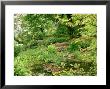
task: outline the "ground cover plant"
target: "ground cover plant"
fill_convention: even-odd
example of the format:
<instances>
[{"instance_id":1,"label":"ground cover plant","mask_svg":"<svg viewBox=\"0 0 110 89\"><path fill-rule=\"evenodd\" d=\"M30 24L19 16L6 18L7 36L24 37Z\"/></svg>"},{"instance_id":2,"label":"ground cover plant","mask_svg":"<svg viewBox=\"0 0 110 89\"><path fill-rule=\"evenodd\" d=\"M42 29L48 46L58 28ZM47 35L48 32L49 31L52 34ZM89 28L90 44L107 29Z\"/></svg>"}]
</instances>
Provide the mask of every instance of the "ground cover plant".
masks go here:
<instances>
[{"instance_id":1,"label":"ground cover plant","mask_svg":"<svg viewBox=\"0 0 110 89\"><path fill-rule=\"evenodd\" d=\"M15 14L14 17L14 75L17 76L96 76L97 72L97 21L97 15L95 14Z\"/></svg>"}]
</instances>

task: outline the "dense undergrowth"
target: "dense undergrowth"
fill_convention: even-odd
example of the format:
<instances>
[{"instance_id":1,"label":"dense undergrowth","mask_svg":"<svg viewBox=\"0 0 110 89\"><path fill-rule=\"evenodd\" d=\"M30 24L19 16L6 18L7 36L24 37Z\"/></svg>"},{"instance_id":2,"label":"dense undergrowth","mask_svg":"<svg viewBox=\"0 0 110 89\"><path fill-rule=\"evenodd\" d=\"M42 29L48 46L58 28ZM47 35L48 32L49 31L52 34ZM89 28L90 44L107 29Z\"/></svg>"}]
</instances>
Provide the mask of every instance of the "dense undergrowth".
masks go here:
<instances>
[{"instance_id":1,"label":"dense undergrowth","mask_svg":"<svg viewBox=\"0 0 110 89\"><path fill-rule=\"evenodd\" d=\"M61 15L63 14L55 15L46 15L28 14L26 15L16 15L15 20L15 35L14 56L14 75L17 76L95 76L97 73L97 64L96 60L97 54L97 43L96 39L97 35L96 26L96 15L94 14L69 14ZM19 30L17 27L20 20L20 27L23 29L19 31L16 30ZM36 27L37 24L40 27Z\"/></svg>"}]
</instances>

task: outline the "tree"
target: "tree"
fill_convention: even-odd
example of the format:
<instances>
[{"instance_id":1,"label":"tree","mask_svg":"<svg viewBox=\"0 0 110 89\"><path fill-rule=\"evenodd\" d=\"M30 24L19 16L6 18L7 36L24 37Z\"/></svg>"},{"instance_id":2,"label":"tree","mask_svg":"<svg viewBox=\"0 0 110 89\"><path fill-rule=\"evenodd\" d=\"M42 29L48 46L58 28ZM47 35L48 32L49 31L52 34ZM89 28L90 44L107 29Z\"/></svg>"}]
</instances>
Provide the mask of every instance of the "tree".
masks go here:
<instances>
[{"instance_id":1,"label":"tree","mask_svg":"<svg viewBox=\"0 0 110 89\"><path fill-rule=\"evenodd\" d=\"M17 21L17 20L14 22L17 23L20 22L20 26L21 26L20 30L16 29L15 32L18 31L17 33L19 34L15 35L15 40L19 42L23 42L23 44L27 45L27 43L31 43L30 44L38 40L43 40L47 35L51 35L55 34L60 36L61 34L61 36L65 35L66 37L66 35L70 37L71 40L72 38L81 36L86 35L92 35L96 36L96 15L92 14L88 15L90 14L27 14L23 15L19 15L15 18L19 18L18 22ZM16 28L16 23L15 25Z\"/></svg>"}]
</instances>

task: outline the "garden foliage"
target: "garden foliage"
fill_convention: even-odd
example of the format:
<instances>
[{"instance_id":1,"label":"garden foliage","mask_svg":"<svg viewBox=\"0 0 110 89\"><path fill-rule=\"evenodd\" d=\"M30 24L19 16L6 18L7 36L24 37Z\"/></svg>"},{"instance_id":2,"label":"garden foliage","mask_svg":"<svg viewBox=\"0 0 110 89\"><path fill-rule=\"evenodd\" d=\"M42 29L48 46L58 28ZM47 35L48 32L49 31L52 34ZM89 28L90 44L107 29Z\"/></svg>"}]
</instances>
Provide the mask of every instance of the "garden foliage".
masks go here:
<instances>
[{"instance_id":1,"label":"garden foliage","mask_svg":"<svg viewBox=\"0 0 110 89\"><path fill-rule=\"evenodd\" d=\"M17 76L95 76L97 73L97 22L97 15L95 14L15 14L14 19L14 75Z\"/></svg>"}]
</instances>

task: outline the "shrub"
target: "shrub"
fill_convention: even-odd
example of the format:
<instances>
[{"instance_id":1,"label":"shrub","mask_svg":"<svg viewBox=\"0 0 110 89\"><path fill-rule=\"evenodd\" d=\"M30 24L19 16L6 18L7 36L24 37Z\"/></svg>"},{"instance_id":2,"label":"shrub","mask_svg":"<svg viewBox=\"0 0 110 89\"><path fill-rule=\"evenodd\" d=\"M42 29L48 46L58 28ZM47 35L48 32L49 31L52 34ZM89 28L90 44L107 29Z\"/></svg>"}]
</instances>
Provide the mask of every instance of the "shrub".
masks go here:
<instances>
[{"instance_id":1,"label":"shrub","mask_svg":"<svg viewBox=\"0 0 110 89\"><path fill-rule=\"evenodd\" d=\"M20 44L14 46L14 57L17 57L20 52L23 51L24 47L23 45L18 45Z\"/></svg>"},{"instance_id":2,"label":"shrub","mask_svg":"<svg viewBox=\"0 0 110 89\"><path fill-rule=\"evenodd\" d=\"M19 76L29 75L27 76L32 75L30 76L34 75L38 75L42 74L47 75L52 75L57 76L62 75L66 76L65 75L69 76L88 75L96 75L96 62L92 61L91 62L91 66L89 63L87 60L88 60L88 58L92 58L92 56L90 55L85 55L79 51L74 51L74 55L75 57L76 58L72 61L65 60L66 57L64 56L65 54L65 52L59 52L61 53L54 51L56 50L54 46L53 45L49 45L48 48L46 48L43 46L39 46L38 48L34 49L29 49L26 51L19 53L19 54L15 59L14 63L15 65L14 64L15 71L14 73L16 76L20 75ZM45 70L44 69L43 65L45 64L49 64L52 63L55 65L53 66L58 66L59 69L59 66L62 70L57 73L55 73L51 71L49 72ZM80 61L73 61L76 59ZM86 60L81 60L84 58ZM87 61L87 64L86 62Z\"/></svg>"},{"instance_id":3,"label":"shrub","mask_svg":"<svg viewBox=\"0 0 110 89\"><path fill-rule=\"evenodd\" d=\"M68 41L69 38L67 37L58 37L60 38L56 38L56 42L60 42L58 43Z\"/></svg>"},{"instance_id":4,"label":"shrub","mask_svg":"<svg viewBox=\"0 0 110 89\"><path fill-rule=\"evenodd\" d=\"M56 64L56 65L60 63L61 62L57 60L59 60L59 57L56 57L59 55L57 55L55 46L51 45L50 44L47 48L43 46L39 46L38 48L34 49L27 49L27 51L24 51L20 53L19 54L15 59L14 62L14 69L15 69L14 73L16 76L19 75L34 75L32 74L39 75L37 74L44 71L43 66L43 64L52 62Z\"/></svg>"},{"instance_id":5,"label":"shrub","mask_svg":"<svg viewBox=\"0 0 110 89\"><path fill-rule=\"evenodd\" d=\"M43 52L43 49L42 49L39 51L38 51L41 47L40 48L36 49L29 49L26 51L24 51L20 53L19 54L15 59L14 62L14 67L16 71L15 70L15 75L19 75L17 74L22 75L27 75L25 74L31 75L31 74L33 67L33 66L36 67L33 65L44 63L42 62L44 61L38 58L40 53L41 56ZM41 48L44 48L45 51L45 48L43 47Z\"/></svg>"},{"instance_id":6,"label":"shrub","mask_svg":"<svg viewBox=\"0 0 110 89\"><path fill-rule=\"evenodd\" d=\"M71 52L77 50L79 50L79 45L76 43L71 43L68 48L69 51Z\"/></svg>"},{"instance_id":7,"label":"shrub","mask_svg":"<svg viewBox=\"0 0 110 89\"><path fill-rule=\"evenodd\" d=\"M60 38L55 37L51 37L46 39L45 40L45 44L48 45L52 43L54 43L59 42L59 43L63 42L68 41L69 38L67 37L58 37Z\"/></svg>"},{"instance_id":8,"label":"shrub","mask_svg":"<svg viewBox=\"0 0 110 89\"><path fill-rule=\"evenodd\" d=\"M22 76L31 75L31 70L30 72L27 67L26 69L23 65L22 67L20 63L20 66L17 66L15 63L14 73L15 76ZM18 62L14 62L16 63Z\"/></svg>"},{"instance_id":9,"label":"shrub","mask_svg":"<svg viewBox=\"0 0 110 89\"><path fill-rule=\"evenodd\" d=\"M14 46L14 57L16 57L20 52L20 47L16 46Z\"/></svg>"},{"instance_id":10,"label":"shrub","mask_svg":"<svg viewBox=\"0 0 110 89\"><path fill-rule=\"evenodd\" d=\"M61 34L66 35L68 35L68 29L66 25L62 25L60 24L57 29L56 33L55 34L59 35L59 38Z\"/></svg>"},{"instance_id":11,"label":"shrub","mask_svg":"<svg viewBox=\"0 0 110 89\"><path fill-rule=\"evenodd\" d=\"M49 53L56 53L56 47L53 45L49 45L47 49Z\"/></svg>"}]
</instances>

